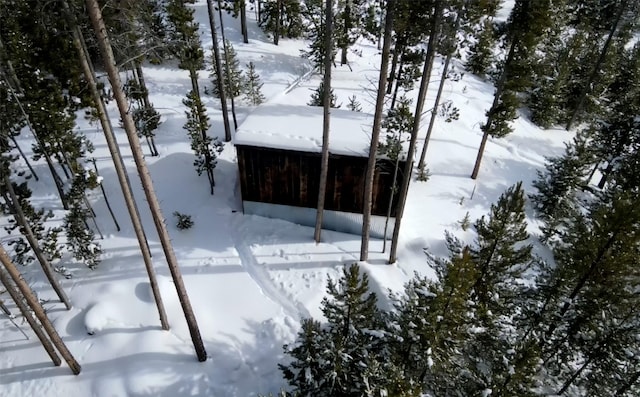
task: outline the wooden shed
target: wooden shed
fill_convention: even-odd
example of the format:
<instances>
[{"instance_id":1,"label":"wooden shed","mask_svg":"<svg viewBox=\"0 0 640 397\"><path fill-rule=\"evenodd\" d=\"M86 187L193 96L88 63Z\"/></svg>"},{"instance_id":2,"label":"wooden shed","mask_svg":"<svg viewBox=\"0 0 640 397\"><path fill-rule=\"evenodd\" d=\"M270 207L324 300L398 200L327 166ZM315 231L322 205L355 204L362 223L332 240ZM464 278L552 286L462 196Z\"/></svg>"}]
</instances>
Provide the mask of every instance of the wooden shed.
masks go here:
<instances>
[{"instance_id":1,"label":"wooden shed","mask_svg":"<svg viewBox=\"0 0 640 397\"><path fill-rule=\"evenodd\" d=\"M237 152L242 200L245 213L283 219L312 227L315 223L321 160L323 108L302 105L273 104L262 105L249 115L236 132L234 142ZM373 115L332 108L329 149L330 153L323 228L357 234L361 234L365 176ZM395 162L379 157L374 178L371 236L382 237L386 215L389 210ZM404 163L400 162L398 181L401 180ZM396 199L391 206L391 218L395 216ZM394 228L392 220L387 231L388 237Z\"/></svg>"}]
</instances>

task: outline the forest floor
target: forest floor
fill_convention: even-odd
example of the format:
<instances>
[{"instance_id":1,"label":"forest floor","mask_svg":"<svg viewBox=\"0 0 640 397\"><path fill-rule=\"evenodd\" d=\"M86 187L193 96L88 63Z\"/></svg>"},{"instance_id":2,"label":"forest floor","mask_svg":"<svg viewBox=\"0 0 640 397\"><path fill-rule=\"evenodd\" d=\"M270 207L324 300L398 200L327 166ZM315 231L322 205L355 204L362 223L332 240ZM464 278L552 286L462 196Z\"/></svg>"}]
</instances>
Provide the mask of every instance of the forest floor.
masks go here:
<instances>
[{"instance_id":1,"label":"forest floor","mask_svg":"<svg viewBox=\"0 0 640 397\"><path fill-rule=\"evenodd\" d=\"M188 73L170 64L160 66L146 65L144 69L152 100L164 120L156 136L160 157L146 157L209 357L204 363L197 362L189 334L136 173L123 130L117 131L150 243L171 330L161 331L143 263L102 134L79 113L76 127L94 143L96 162L122 230L117 232L105 206L104 198L97 191L91 198L102 233L103 262L92 271L66 257L64 265L72 277L61 281L74 307L66 312L34 265L23 269L64 341L84 368L79 376L73 376L67 366L54 367L25 322L18 325L30 335L28 340L4 315L0 315L0 396L167 396L250 396L275 392L287 386L276 365L284 360L282 345L294 341L302 317L322 318L319 308L329 278L338 278L343 265L358 262L360 236L324 231L322 244L313 243L313 229L283 221L242 214L234 146L228 142L217 163L215 196L210 196L206 176L197 177L187 135L183 128L186 110L182 101L190 87ZM469 178L481 138L480 125L493 98L494 85L467 73L458 81L446 81L443 98L460 109L460 119L447 123L438 118L426 157L431 176L427 182L412 181L400 235L399 259L395 265L386 265L388 253L382 253L382 240L371 241L369 262L361 264L383 305L389 290L399 290L416 272L432 276L424 250L439 256L447 255L443 237L446 229L468 242L474 239L473 227L464 232L458 223L468 212L472 221L481 216L507 187L521 180L527 193L547 156L560 154L571 135L563 130L542 130L530 123L524 113L514 122L515 132L502 140L489 140L477 182ZM225 35L234 45L242 66L252 60L264 84L263 91L268 100L299 105L307 102L320 80L300 54L304 41L284 39L275 47L256 25L254 15L249 13L249 44L242 43L238 21L225 15ZM350 66L337 66L333 72L333 88L344 109L349 97L356 94L365 112L372 113L380 60L375 44L359 43L349 52ZM59 220L64 214L54 194L53 183L45 179L34 187L34 205L52 209ZM224 138L219 100L204 95L212 126L209 132ZM209 52L211 41L205 0L194 4L205 50ZM171 214L175 211L190 214L196 223L190 230L179 231ZM427 110L435 96L442 62L437 58L427 98ZM530 203L526 204L531 233L538 232ZM253 109L239 102L238 117L239 124ZM426 114L418 146L421 151L430 113ZM108 106L114 126L119 122L114 102ZM211 86L207 71L200 72L201 87ZM37 163L36 169L44 177L47 166ZM537 254L546 256L545 250L537 244ZM417 87L406 96L416 97Z\"/></svg>"}]
</instances>

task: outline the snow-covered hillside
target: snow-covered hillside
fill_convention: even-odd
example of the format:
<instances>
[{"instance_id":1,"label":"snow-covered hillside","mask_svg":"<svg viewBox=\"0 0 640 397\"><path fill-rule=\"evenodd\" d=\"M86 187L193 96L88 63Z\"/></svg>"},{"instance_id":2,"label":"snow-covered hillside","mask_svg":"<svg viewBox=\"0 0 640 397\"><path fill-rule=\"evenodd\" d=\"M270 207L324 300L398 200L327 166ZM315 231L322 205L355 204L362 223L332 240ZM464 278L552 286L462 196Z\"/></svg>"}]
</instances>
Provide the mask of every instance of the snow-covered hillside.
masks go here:
<instances>
[{"instance_id":1,"label":"snow-covered hillside","mask_svg":"<svg viewBox=\"0 0 640 397\"><path fill-rule=\"evenodd\" d=\"M24 271L66 344L84 368L80 376L73 376L67 366L54 367L26 324L19 324L31 338L27 339L4 315L0 315L0 396L249 396L277 391L286 386L276 364L284 359L281 346L294 340L301 317L320 317L319 307L328 278L336 278L343 265L357 262L360 248L359 236L324 231L322 244L313 243L313 229L282 221L241 214L234 146L227 143L215 169L216 193L211 197L205 176L197 177L186 131L183 99L190 87L188 73L172 66L144 66L152 101L164 120L156 139L161 156L147 159L209 357L203 364L196 360L185 321L137 177L123 130L117 133L141 209L172 330L161 330L141 257L102 134L79 114L77 127L91 140L103 183L123 230L117 233L102 198L96 191L93 202L103 234L104 260L95 271L70 262L66 266L72 277L61 281L74 306L66 312L34 265ZM432 275L425 259L424 248L437 255L445 255L443 236L446 229L465 239L474 239L472 231L462 232L458 223L468 211L472 220L484 214L505 188L522 179L526 190L547 156L558 154L570 136L568 132L541 130L521 116L514 124L515 132L503 140L489 140L478 181L469 178L482 134L479 127L493 98L493 85L467 73L460 81L446 83L444 96L460 109L460 119L449 123L438 119L426 158L431 175L429 182L412 182L402 227L398 264L389 266L380 240L371 241L369 262L361 266L370 275L373 289L382 296L401 287L416 272ZM269 101L299 105L308 102L321 77L307 74L310 66L298 53L306 43L284 39L275 47L257 26L249 12L249 44L242 44L238 20L225 16L225 33L234 45L242 65L253 61L264 83L263 92ZM375 44L361 43L349 55L352 70L338 66L333 73L333 85L339 103L347 104L349 96L356 95L365 112L372 113L380 59ZM61 209L52 195L53 182L35 187L34 201L61 216ZM205 96L214 135L224 137L219 100ZM205 49L212 45L205 2L201 0L195 6ZM196 225L187 231L178 231L171 214L175 211L192 215ZM240 104L238 115L240 124L252 109ZM108 108L115 126L119 121L114 102ZM205 71L200 72L201 88L211 84ZM434 97L438 82L431 84L426 107ZM440 63L437 59L432 76L439 76Z\"/></svg>"}]
</instances>

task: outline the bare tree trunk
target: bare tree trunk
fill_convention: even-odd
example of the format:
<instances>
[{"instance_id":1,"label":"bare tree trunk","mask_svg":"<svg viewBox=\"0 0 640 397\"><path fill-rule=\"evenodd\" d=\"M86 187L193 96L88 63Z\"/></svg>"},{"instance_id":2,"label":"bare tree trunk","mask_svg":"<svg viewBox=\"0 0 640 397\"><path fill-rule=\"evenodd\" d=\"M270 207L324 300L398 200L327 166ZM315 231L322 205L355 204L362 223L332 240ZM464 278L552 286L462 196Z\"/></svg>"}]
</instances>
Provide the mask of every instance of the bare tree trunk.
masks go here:
<instances>
[{"instance_id":1,"label":"bare tree trunk","mask_svg":"<svg viewBox=\"0 0 640 397\"><path fill-rule=\"evenodd\" d=\"M443 0L439 0L435 2L434 13L425 61L422 78L417 101L414 120L408 152L403 174L402 183L398 193L398 202L396 211L395 222L392 238L390 251L389 264L395 263L397 259L397 252L401 223L407 198L410 181L412 177L413 164L413 160L417 138L419 133L422 113L430 80L433 64L435 57L439 27L442 16L443 4Z\"/></svg>"},{"instance_id":2,"label":"bare tree trunk","mask_svg":"<svg viewBox=\"0 0 640 397\"><path fill-rule=\"evenodd\" d=\"M72 307L67 296L55 277L52 267L49 261L45 256L41 249L38 241L28 221L8 175L5 175L3 182L10 196L12 206L15 213L15 218L17 223L23 230L26 238L29 244L42 268L45 275L56 294L68 310Z\"/></svg>"},{"instance_id":3,"label":"bare tree trunk","mask_svg":"<svg viewBox=\"0 0 640 397\"><path fill-rule=\"evenodd\" d=\"M126 166L121 154L120 147L117 142L116 136L103 99L97 87L95 70L92 62L81 30L77 30L82 48L84 57L79 52L80 60L86 60L86 65L81 65L83 69L83 73L86 77L85 67L90 73L91 78L88 83L92 96L96 102L96 109L107 143L121 187L123 190L123 195L127 204L127 194L124 193L126 188L128 190L136 216L139 221L145 246L150 259L152 257L148 240L140 219L141 219L138 206L132 193L133 191L128 173L126 171ZM126 186L122 184L118 168L124 173L124 178ZM75 26L79 26L76 20ZM133 217L131 217L133 223L135 224ZM151 285L153 291L153 283Z\"/></svg>"},{"instance_id":4,"label":"bare tree trunk","mask_svg":"<svg viewBox=\"0 0 640 397\"><path fill-rule=\"evenodd\" d=\"M68 202L65 195L61 178L57 172L49 154L43 143L40 139L32 125L30 119L23 106L15 90L9 86L9 90L17 103L30 131L35 139L36 143L41 150L53 179L59 196L64 209L69 210ZM17 80L17 77L13 76L13 79Z\"/></svg>"},{"instance_id":5,"label":"bare tree trunk","mask_svg":"<svg viewBox=\"0 0 640 397\"><path fill-rule=\"evenodd\" d=\"M348 64L348 37L349 31L352 27L351 10L351 0L346 0L344 4L343 33L345 40L341 48L341 65Z\"/></svg>"},{"instance_id":6,"label":"bare tree trunk","mask_svg":"<svg viewBox=\"0 0 640 397\"><path fill-rule=\"evenodd\" d=\"M222 18L222 8L219 0L218 1L218 10L220 18L221 34L222 39L223 43L223 49L226 62L225 63L225 74L227 81L227 85L231 86L229 63L228 53L224 31L224 27ZM231 105L233 122L234 122L234 130L237 130L238 126L235 108L235 103L233 93L229 93Z\"/></svg>"},{"instance_id":7,"label":"bare tree trunk","mask_svg":"<svg viewBox=\"0 0 640 397\"><path fill-rule=\"evenodd\" d=\"M326 22L324 70L324 80L323 84L324 88L323 107L323 136L320 178L316 220L314 236L315 243L319 243L321 239L321 234L325 201L328 170L330 129L331 89L331 58L333 39L332 41L333 17L333 0L326 0L326 12L325 14Z\"/></svg>"},{"instance_id":8,"label":"bare tree trunk","mask_svg":"<svg viewBox=\"0 0 640 397\"><path fill-rule=\"evenodd\" d=\"M247 24L246 11L246 4L245 0L240 0L240 14L241 30L243 37L243 42L248 44L249 43L248 36Z\"/></svg>"},{"instance_id":9,"label":"bare tree trunk","mask_svg":"<svg viewBox=\"0 0 640 397\"><path fill-rule=\"evenodd\" d=\"M274 45L278 45L279 43L281 24L282 2L282 0L276 0L276 23L274 35Z\"/></svg>"},{"instance_id":10,"label":"bare tree trunk","mask_svg":"<svg viewBox=\"0 0 640 397\"><path fill-rule=\"evenodd\" d=\"M221 65L221 60L215 22L213 0L207 0L208 13L212 38L214 57L214 65L217 76L217 86L221 102L224 130L225 128L225 142L231 141L231 133L229 121L226 97L226 93L224 88L224 84L222 83L223 73Z\"/></svg>"},{"instance_id":11,"label":"bare tree trunk","mask_svg":"<svg viewBox=\"0 0 640 397\"><path fill-rule=\"evenodd\" d=\"M487 140L489 135L490 127L493 123L496 116L496 110L500 102L501 97L504 92L505 85L508 72L508 68L514 56L516 46L519 41L514 39L511 45L504 65L505 65L500 77L496 85L496 91L494 95L494 99L491 107L487 113L487 121L485 125L486 126L478 152L471 178L476 179L479 173L479 170Z\"/></svg>"},{"instance_id":12,"label":"bare tree trunk","mask_svg":"<svg viewBox=\"0 0 640 397\"><path fill-rule=\"evenodd\" d=\"M597 60L593 70L587 82L582 85L582 89L578 97L578 101L569 121L568 122L565 129L569 131L580 113L591 87L596 79L602 65L605 60L610 45L620 22L629 2L630 1L626 0L620 4L617 16Z\"/></svg>"},{"instance_id":13,"label":"bare tree trunk","mask_svg":"<svg viewBox=\"0 0 640 397\"><path fill-rule=\"evenodd\" d=\"M130 183L112 127L109 121L107 112L97 87L94 73L84 47L84 39L73 16L70 12L67 16L74 28L74 43L76 47L85 78L89 86L103 130L125 201L141 251L146 270L149 278L151 288L159 315L162 329L169 330L169 324L162 300L153 265L150 250L136 203L132 191ZM112 212L101 184L106 203L113 217ZM63 7L69 12L68 3L64 0ZM97 173L97 166L94 159L93 163ZM114 216L114 220L119 231L119 226Z\"/></svg>"},{"instance_id":14,"label":"bare tree trunk","mask_svg":"<svg viewBox=\"0 0 640 397\"><path fill-rule=\"evenodd\" d=\"M383 234L384 234L383 239L383 246L382 250L383 254L386 250L387 240L387 234L389 219L390 219L393 207L393 200L395 195L399 165L400 157L398 156L395 161L393 177L389 202L387 209Z\"/></svg>"},{"instance_id":15,"label":"bare tree trunk","mask_svg":"<svg viewBox=\"0 0 640 397\"><path fill-rule=\"evenodd\" d=\"M69 366L74 374L77 375L81 372L81 367L70 352L46 315L43 308L34 293L21 276L19 271L13 263L4 249L4 247L0 246L0 260L18 288L29 306L42 325L45 331L58 351Z\"/></svg>"},{"instance_id":16,"label":"bare tree trunk","mask_svg":"<svg viewBox=\"0 0 640 397\"><path fill-rule=\"evenodd\" d=\"M25 154L20 146L14 136L9 137L13 143L15 147L18 151L23 160L26 164L31 174L36 179L34 180L39 181L39 178L37 174L33 168L28 158Z\"/></svg>"},{"instance_id":17,"label":"bare tree trunk","mask_svg":"<svg viewBox=\"0 0 640 397\"><path fill-rule=\"evenodd\" d=\"M402 45L399 45L397 38L394 48L391 64L391 70L388 77L388 81L386 89L386 94L391 94L393 90L393 85L395 78L396 71L400 54L404 51Z\"/></svg>"},{"instance_id":18,"label":"bare tree trunk","mask_svg":"<svg viewBox=\"0 0 640 397\"><path fill-rule=\"evenodd\" d=\"M366 261L368 258L368 248L369 242L372 204L373 186L375 172L376 156L383 112L387 79L393 22L393 16L394 0L387 0L387 8L380 71L373 127L366 174L364 183L365 187L363 203L363 219L360 261Z\"/></svg>"},{"instance_id":19,"label":"bare tree trunk","mask_svg":"<svg viewBox=\"0 0 640 397\"><path fill-rule=\"evenodd\" d=\"M100 188L108 210L113 220L115 225L118 232L122 230L121 229L114 213L107 196L106 192L102 183L99 183ZM98 175L99 177L99 173L95 158L92 158L91 162L93 163L94 169L97 177Z\"/></svg>"},{"instance_id":20,"label":"bare tree trunk","mask_svg":"<svg viewBox=\"0 0 640 397\"><path fill-rule=\"evenodd\" d=\"M128 111L128 103L124 94L112 50L97 0L86 0L86 4L91 21L98 40L99 46L104 58L104 62L124 126L143 187L165 255L187 323L197 356L199 361L205 361L207 356L197 323L181 274L158 199L155 193L152 180L140 149L140 145L132 118Z\"/></svg>"},{"instance_id":21,"label":"bare tree trunk","mask_svg":"<svg viewBox=\"0 0 640 397\"><path fill-rule=\"evenodd\" d=\"M398 82L399 82L403 72L404 54L400 57L400 58L397 75L396 78L396 84L393 90L392 101L391 99L390 109L395 109L395 106L400 86L399 86Z\"/></svg>"},{"instance_id":22,"label":"bare tree trunk","mask_svg":"<svg viewBox=\"0 0 640 397\"><path fill-rule=\"evenodd\" d=\"M24 302L19 293L12 284L10 278L3 268L0 268L0 281L7 291L13 300L23 316L27 321L56 367L61 365L61 359L57 354L53 345L40 327L40 326L33 317L29 308Z\"/></svg>"},{"instance_id":23,"label":"bare tree trunk","mask_svg":"<svg viewBox=\"0 0 640 397\"><path fill-rule=\"evenodd\" d=\"M444 86L448 72L449 66L453 53L449 53L446 57L445 60L437 94L434 102L430 120L422 150L420 158L418 165L418 169L423 169L425 165L425 159L430 139L438 112L438 109Z\"/></svg>"}]
</instances>

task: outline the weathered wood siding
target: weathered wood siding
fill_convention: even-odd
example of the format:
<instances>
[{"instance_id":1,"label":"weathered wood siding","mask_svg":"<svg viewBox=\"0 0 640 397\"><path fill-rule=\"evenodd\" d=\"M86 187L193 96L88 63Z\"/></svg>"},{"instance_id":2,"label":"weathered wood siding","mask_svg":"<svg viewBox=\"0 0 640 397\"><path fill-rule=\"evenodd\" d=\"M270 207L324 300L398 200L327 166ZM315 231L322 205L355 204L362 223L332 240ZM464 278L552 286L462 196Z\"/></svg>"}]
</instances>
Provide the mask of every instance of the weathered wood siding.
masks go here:
<instances>
[{"instance_id":1,"label":"weathered wood siding","mask_svg":"<svg viewBox=\"0 0 640 397\"><path fill-rule=\"evenodd\" d=\"M304 152L248 146L236 146L240 175L242 200L302 207L315 208L317 204L321 157L319 153ZM364 179L366 170L367 158L331 155L329 162L325 208L329 210L357 213L363 213ZM394 164L386 160L379 160L374 179L372 214L386 216L390 198ZM398 181L400 181L403 164L401 162ZM395 215L395 198L391 216Z\"/></svg>"}]
</instances>

